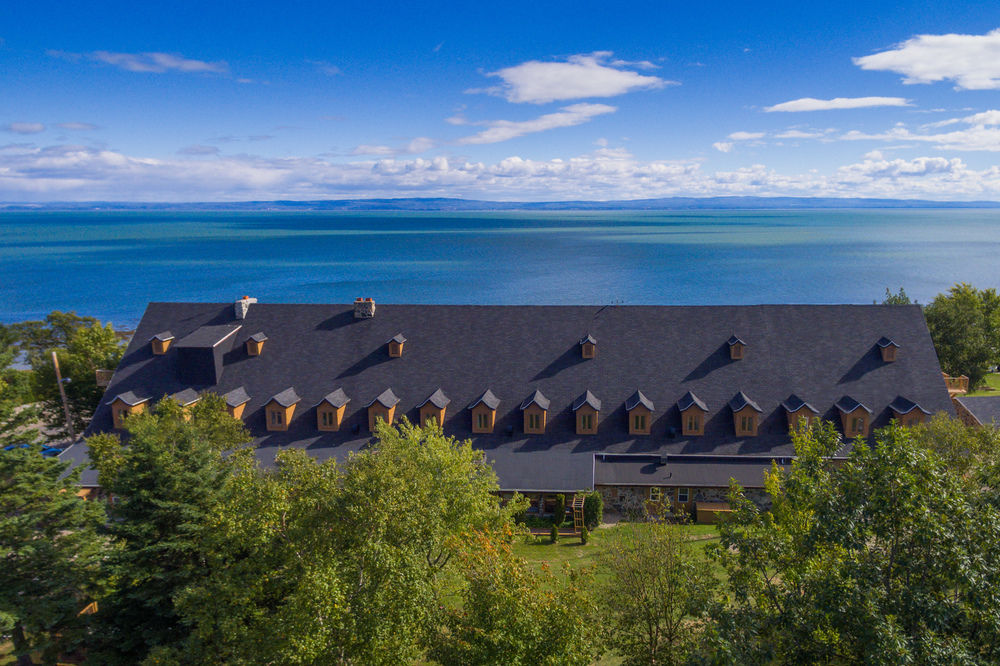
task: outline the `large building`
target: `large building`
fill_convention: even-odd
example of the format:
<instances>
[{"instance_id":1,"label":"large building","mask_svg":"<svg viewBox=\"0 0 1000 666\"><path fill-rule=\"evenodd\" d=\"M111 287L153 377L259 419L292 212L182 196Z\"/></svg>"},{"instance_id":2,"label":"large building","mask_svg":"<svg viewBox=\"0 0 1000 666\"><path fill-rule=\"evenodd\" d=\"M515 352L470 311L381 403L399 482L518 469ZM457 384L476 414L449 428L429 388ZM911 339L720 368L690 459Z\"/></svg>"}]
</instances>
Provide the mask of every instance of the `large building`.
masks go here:
<instances>
[{"instance_id":1,"label":"large building","mask_svg":"<svg viewBox=\"0 0 1000 666\"><path fill-rule=\"evenodd\" d=\"M895 419L911 424L937 412L955 413L919 306L790 305L732 306L488 306L388 305L360 299L352 304L265 304L243 298L234 304L150 303L92 421L87 434L115 430L123 414L148 409L167 395L187 405L206 391L224 395L231 412L246 423L261 463L272 466L276 452L289 447L301 447L318 459L340 458L369 444L374 420L439 421L448 435L471 439L493 464L503 491L522 491L538 501L544 494L598 488L611 508L624 513L640 508L647 499L665 499L681 505L722 500L731 477L758 493L772 460L785 465L794 454L788 431L803 418L833 420L849 441ZM77 445L66 456L85 461L85 448ZM93 472L86 472L83 483L94 483Z\"/></svg>"}]
</instances>

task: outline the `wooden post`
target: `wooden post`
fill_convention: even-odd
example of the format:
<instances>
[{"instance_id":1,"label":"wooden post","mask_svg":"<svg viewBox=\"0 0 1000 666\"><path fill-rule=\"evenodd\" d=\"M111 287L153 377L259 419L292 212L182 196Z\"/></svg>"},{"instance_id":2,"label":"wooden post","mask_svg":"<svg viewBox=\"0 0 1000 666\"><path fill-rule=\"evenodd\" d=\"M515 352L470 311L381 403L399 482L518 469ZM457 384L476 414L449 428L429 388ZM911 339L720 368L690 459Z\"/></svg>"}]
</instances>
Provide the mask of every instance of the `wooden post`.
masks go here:
<instances>
[{"instance_id":1,"label":"wooden post","mask_svg":"<svg viewBox=\"0 0 1000 666\"><path fill-rule=\"evenodd\" d=\"M73 426L67 398L63 384L56 351L52 351L52 356L57 382L64 409L66 424L69 435L71 441L75 439L75 434Z\"/></svg>"}]
</instances>

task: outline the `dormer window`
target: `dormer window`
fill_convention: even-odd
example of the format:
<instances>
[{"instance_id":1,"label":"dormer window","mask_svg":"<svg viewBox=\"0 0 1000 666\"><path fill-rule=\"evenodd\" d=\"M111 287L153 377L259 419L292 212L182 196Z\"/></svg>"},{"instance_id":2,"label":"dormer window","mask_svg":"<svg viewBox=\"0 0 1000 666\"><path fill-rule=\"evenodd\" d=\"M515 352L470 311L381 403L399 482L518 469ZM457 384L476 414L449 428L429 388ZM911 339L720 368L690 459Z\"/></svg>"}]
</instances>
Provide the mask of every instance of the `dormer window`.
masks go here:
<instances>
[{"instance_id":1,"label":"dormer window","mask_svg":"<svg viewBox=\"0 0 1000 666\"><path fill-rule=\"evenodd\" d=\"M186 417L189 416L190 409L202 398L197 391L191 388L187 388L169 396L170 399L178 403L184 410Z\"/></svg>"},{"instance_id":2,"label":"dormer window","mask_svg":"<svg viewBox=\"0 0 1000 666\"><path fill-rule=\"evenodd\" d=\"M522 402L520 408L523 414L524 424L524 432L527 434L544 434L546 425L546 417L547 411L550 405L550 401L542 394L540 390L536 389L531 395Z\"/></svg>"},{"instance_id":3,"label":"dormer window","mask_svg":"<svg viewBox=\"0 0 1000 666\"><path fill-rule=\"evenodd\" d=\"M403 353L403 346L406 341L406 339L400 332L388 341L388 353L390 357L395 358L401 357Z\"/></svg>"},{"instance_id":4,"label":"dormer window","mask_svg":"<svg viewBox=\"0 0 1000 666\"><path fill-rule=\"evenodd\" d=\"M291 387L273 396L265 406L266 430L271 431L287 431L289 424L293 417L296 407L300 399L293 387Z\"/></svg>"},{"instance_id":5,"label":"dormer window","mask_svg":"<svg viewBox=\"0 0 1000 666\"><path fill-rule=\"evenodd\" d=\"M895 361L898 354L899 345L891 339L886 337L883 337L878 340L877 345L880 349L882 361L887 363Z\"/></svg>"},{"instance_id":6,"label":"dormer window","mask_svg":"<svg viewBox=\"0 0 1000 666\"><path fill-rule=\"evenodd\" d=\"M471 411L472 427L473 434L488 434L492 433L495 425L496 413L500 401L488 388L483 394L467 407Z\"/></svg>"},{"instance_id":7,"label":"dormer window","mask_svg":"<svg viewBox=\"0 0 1000 666\"><path fill-rule=\"evenodd\" d=\"M729 401L729 405L733 413L735 434L738 436L749 437L753 437L757 436L759 416L762 412L760 407L741 391Z\"/></svg>"},{"instance_id":8,"label":"dormer window","mask_svg":"<svg viewBox=\"0 0 1000 666\"><path fill-rule=\"evenodd\" d=\"M241 418L246 405L251 399L243 386L241 386L223 395L223 398L226 404L229 415L237 419Z\"/></svg>"},{"instance_id":9,"label":"dormer window","mask_svg":"<svg viewBox=\"0 0 1000 666\"><path fill-rule=\"evenodd\" d=\"M369 403L366 407L368 411L368 423L370 432L375 432L376 423L380 420L390 424L394 422L395 411L396 407L399 402L399 398L394 394L391 388L388 388Z\"/></svg>"},{"instance_id":10,"label":"dormer window","mask_svg":"<svg viewBox=\"0 0 1000 666\"><path fill-rule=\"evenodd\" d=\"M843 431L846 436L851 437L868 437L869 430L871 422L872 410L856 400L848 396L843 396L836 404L837 409L840 411Z\"/></svg>"},{"instance_id":11,"label":"dormer window","mask_svg":"<svg viewBox=\"0 0 1000 666\"><path fill-rule=\"evenodd\" d=\"M694 394L689 391L678 402L678 408L681 416L682 434L685 436L700 436L704 434L705 417L709 411L707 405Z\"/></svg>"},{"instance_id":12,"label":"dormer window","mask_svg":"<svg viewBox=\"0 0 1000 666\"><path fill-rule=\"evenodd\" d=\"M450 404L450 400L439 387L434 393L418 406L419 412L419 424L424 425L429 421L433 421L439 426L443 425L447 406Z\"/></svg>"},{"instance_id":13,"label":"dormer window","mask_svg":"<svg viewBox=\"0 0 1000 666\"><path fill-rule=\"evenodd\" d=\"M575 401L572 406L572 410L575 414L576 420L576 433L579 435L592 435L597 433L599 413L601 408L601 401L588 390Z\"/></svg>"},{"instance_id":14,"label":"dormer window","mask_svg":"<svg viewBox=\"0 0 1000 666\"><path fill-rule=\"evenodd\" d=\"M813 421L819 416L819 412L811 405L800 398L793 393L789 398L782 403L782 407L785 409L788 422L788 427L790 432L797 431L802 426L808 427L812 425Z\"/></svg>"},{"instance_id":15,"label":"dormer window","mask_svg":"<svg viewBox=\"0 0 1000 666\"><path fill-rule=\"evenodd\" d=\"M119 394L105 404L111 405L111 412L114 428L119 429L123 429L125 424L125 418L130 415L144 412L149 400L148 398L140 397L130 390L126 392Z\"/></svg>"},{"instance_id":16,"label":"dormer window","mask_svg":"<svg viewBox=\"0 0 1000 666\"><path fill-rule=\"evenodd\" d=\"M652 418L654 407L653 403L641 391L636 390L625 403L626 414L627 412L629 435L649 435L651 430Z\"/></svg>"},{"instance_id":17,"label":"dormer window","mask_svg":"<svg viewBox=\"0 0 1000 666\"><path fill-rule=\"evenodd\" d=\"M931 413L921 407L916 403L901 396L897 396L889 406L894 418L900 425L909 427L923 422Z\"/></svg>"},{"instance_id":18,"label":"dormer window","mask_svg":"<svg viewBox=\"0 0 1000 666\"><path fill-rule=\"evenodd\" d=\"M342 388L338 389L326 395L316 406L317 422L317 429L321 431L335 432L339 430L342 423L347 403L351 401Z\"/></svg>"},{"instance_id":19,"label":"dormer window","mask_svg":"<svg viewBox=\"0 0 1000 666\"><path fill-rule=\"evenodd\" d=\"M579 341L582 358L587 359L592 359L596 357L597 340L589 333Z\"/></svg>"},{"instance_id":20,"label":"dormer window","mask_svg":"<svg viewBox=\"0 0 1000 666\"><path fill-rule=\"evenodd\" d=\"M151 338L151 347L153 355L165 355L175 338L173 334L169 331L164 331L157 334Z\"/></svg>"},{"instance_id":21,"label":"dormer window","mask_svg":"<svg viewBox=\"0 0 1000 666\"><path fill-rule=\"evenodd\" d=\"M727 342L729 348L731 360L740 360L744 358L745 342L735 335L732 335Z\"/></svg>"},{"instance_id":22,"label":"dormer window","mask_svg":"<svg viewBox=\"0 0 1000 666\"><path fill-rule=\"evenodd\" d=\"M263 332L258 332L246 340L246 351L249 356L259 356L262 352L263 347L268 338Z\"/></svg>"}]
</instances>

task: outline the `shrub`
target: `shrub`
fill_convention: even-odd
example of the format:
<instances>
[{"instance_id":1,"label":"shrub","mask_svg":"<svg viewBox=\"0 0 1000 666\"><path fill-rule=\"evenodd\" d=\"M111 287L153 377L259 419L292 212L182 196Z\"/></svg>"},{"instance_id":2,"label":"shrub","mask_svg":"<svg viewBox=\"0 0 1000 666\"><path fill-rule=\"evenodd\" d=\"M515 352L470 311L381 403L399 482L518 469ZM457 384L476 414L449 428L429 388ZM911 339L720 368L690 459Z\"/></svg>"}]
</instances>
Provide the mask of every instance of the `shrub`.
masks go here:
<instances>
[{"instance_id":1,"label":"shrub","mask_svg":"<svg viewBox=\"0 0 1000 666\"><path fill-rule=\"evenodd\" d=\"M588 494L585 499L584 506L584 523L588 530L592 530L599 526L603 518L603 501L599 492L595 491Z\"/></svg>"},{"instance_id":2,"label":"shrub","mask_svg":"<svg viewBox=\"0 0 1000 666\"><path fill-rule=\"evenodd\" d=\"M564 522L566 514L566 498L564 494L555 494L555 504L553 518L555 525L560 525Z\"/></svg>"},{"instance_id":3,"label":"shrub","mask_svg":"<svg viewBox=\"0 0 1000 666\"><path fill-rule=\"evenodd\" d=\"M553 524L550 529L550 536L552 544L558 542L558 526L555 524Z\"/></svg>"},{"instance_id":4,"label":"shrub","mask_svg":"<svg viewBox=\"0 0 1000 666\"><path fill-rule=\"evenodd\" d=\"M589 539L589 530L584 525L581 529L580 536L581 544L586 545Z\"/></svg>"}]
</instances>

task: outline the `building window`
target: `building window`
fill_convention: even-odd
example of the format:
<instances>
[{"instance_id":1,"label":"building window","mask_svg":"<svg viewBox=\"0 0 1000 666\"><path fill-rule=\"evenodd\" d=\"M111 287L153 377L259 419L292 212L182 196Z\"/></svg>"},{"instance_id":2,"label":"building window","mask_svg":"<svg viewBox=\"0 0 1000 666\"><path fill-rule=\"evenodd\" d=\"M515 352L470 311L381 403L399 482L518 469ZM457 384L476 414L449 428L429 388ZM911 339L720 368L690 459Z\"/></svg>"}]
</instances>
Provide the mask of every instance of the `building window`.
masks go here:
<instances>
[{"instance_id":1,"label":"building window","mask_svg":"<svg viewBox=\"0 0 1000 666\"><path fill-rule=\"evenodd\" d=\"M753 431L754 427L754 417L750 415L741 415L741 431L745 433Z\"/></svg>"},{"instance_id":2,"label":"building window","mask_svg":"<svg viewBox=\"0 0 1000 666\"><path fill-rule=\"evenodd\" d=\"M120 407L115 407L113 410L113 415L115 428L122 429L124 426L124 417L127 412L127 410Z\"/></svg>"},{"instance_id":3,"label":"building window","mask_svg":"<svg viewBox=\"0 0 1000 666\"><path fill-rule=\"evenodd\" d=\"M633 416L633 430L637 432L644 432L646 429L646 414L637 414Z\"/></svg>"},{"instance_id":4,"label":"building window","mask_svg":"<svg viewBox=\"0 0 1000 666\"><path fill-rule=\"evenodd\" d=\"M540 414L534 413L528 413L529 430L539 430L541 427L541 421Z\"/></svg>"},{"instance_id":5,"label":"building window","mask_svg":"<svg viewBox=\"0 0 1000 666\"><path fill-rule=\"evenodd\" d=\"M649 487L649 500L653 502L658 502L662 501L663 497L663 493L662 488L658 487Z\"/></svg>"},{"instance_id":6,"label":"building window","mask_svg":"<svg viewBox=\"0 0 1000 666\"><path fill-rule=\"evenodd\" d=\"M325 427L330 427L334 425L334 419L332 413L325 410L322 414L322 425Z\"/></svg>"},{"instance_id":7,"label":"building window","mask_svg":"<svg viewBox=\"0 0 1000 666\"><path fill-rule=\"evenodd\" d=\"M488 428L488 421L486 413L477 413L477 429L484 430Z\"/></svg>"},{"instance_id":8,"label":"building window","mask_svg":"<svg viewBox=\"0 0 1000 666\"><path fill-rule=\"evenodd\" d=\"M593 428L593 414L582 414L581 417L581 429L585 431L591 431Z\"/></svg>"},{"instance_id":9,"label":"building window","mask_svg":"<svg viewBox=\"0 0 1000 666\"><path fill-rule=\"evenodd\" d=\"M270 421L272 425L281 425L283 416L281 412L277 410L270 410Z\"/></svg>"},{"instance_id":10,"label":"building window","mask_svg":"<svg viewBox=\"0 0 1000 666\"><path fill-rule=\"evenodd\" d=\"M696 414L689 414L687 418L687 430L690 432L696 432L700 431L700 417Z\"/></svg>"},{"instance_id":11,"label":"building window","mask_svg":"<svg viewBox=\"0 0 1000 666\"><path fill-rule=\"evenodd\" d=\"M689 488L678 488L677 493L677 501L680 503L687 503L689 500Z\"/></svg>"},{"instance_id":12,"label":"building window","mask_svg":"<svg viewBox=\"0 0 1000 666\"><path fill-rule=\"evenodd\" d=\"M865 419L862 417L854 417L852 420L852 434L863 434L865 427Z\"/></svg>"}]
</instances>

